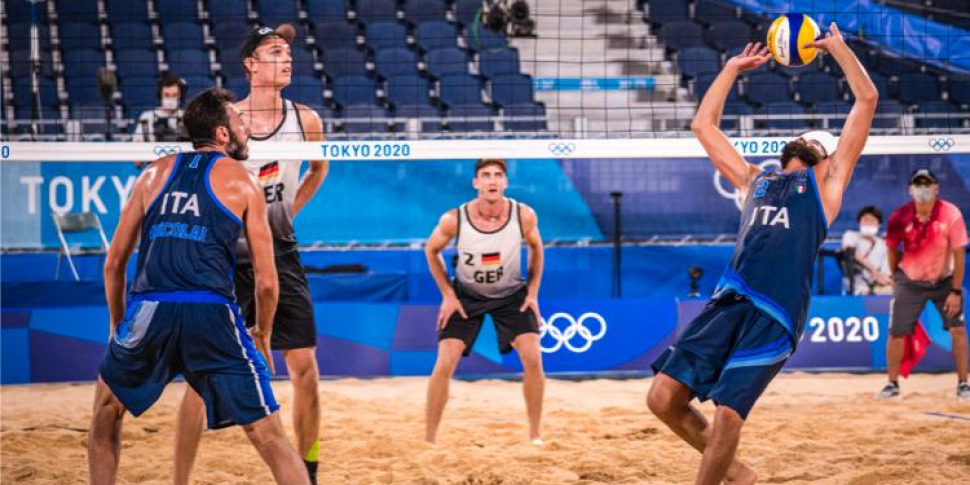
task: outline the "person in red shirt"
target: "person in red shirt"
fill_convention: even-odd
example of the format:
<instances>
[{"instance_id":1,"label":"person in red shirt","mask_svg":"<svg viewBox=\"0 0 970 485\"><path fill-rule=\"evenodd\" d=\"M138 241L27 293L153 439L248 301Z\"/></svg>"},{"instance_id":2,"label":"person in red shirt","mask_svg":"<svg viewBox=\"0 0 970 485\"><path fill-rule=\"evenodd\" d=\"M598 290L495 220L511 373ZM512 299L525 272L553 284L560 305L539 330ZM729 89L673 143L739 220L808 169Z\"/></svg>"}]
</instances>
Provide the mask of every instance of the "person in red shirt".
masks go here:
<instances>
[{"instance_id":1,"label":"person in red shirt","mask_svg":"<svg viewBox=\"0 0 970 485\"><path fill-rule=\"evenodd\" d=\"M968 344L963 306L964 295L962 285L964 276L965 248L968 242L966 227L961 211L953 204L939 198L938 179L929 169L917 169L910 178L909 192L913 200L896 210L890 218L886 238L890 269L893 276L893 296L891 307L890 335L887 347L887 368L889 381L879 394L877 398L891 398L899 396L898 376L903 355L905 337L912 334L920 314L928 301L932 301L942 317L944 326L951 334L953 355L958 378L957 398L970 400L970 386L967 382L968 366Z\"/></svg>"}]
</instances>

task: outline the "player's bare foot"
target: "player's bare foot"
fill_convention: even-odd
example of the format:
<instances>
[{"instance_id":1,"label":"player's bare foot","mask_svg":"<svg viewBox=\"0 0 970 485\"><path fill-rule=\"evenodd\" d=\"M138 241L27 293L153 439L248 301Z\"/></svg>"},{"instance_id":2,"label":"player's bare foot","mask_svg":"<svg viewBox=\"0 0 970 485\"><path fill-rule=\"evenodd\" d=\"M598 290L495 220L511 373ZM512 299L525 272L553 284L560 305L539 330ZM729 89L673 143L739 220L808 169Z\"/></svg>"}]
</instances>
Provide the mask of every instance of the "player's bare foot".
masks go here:
<instances>
[{"instance_id":1,"label":"player's bare foot","mask_svg":"<svg viewBox=\"0 0 970 485\"><path fill-rule=\"evenodd\" d=\"M741 464L731 476L725 479L724 484L727 485L752 485L757 482L758 476L754 470L745 464Z\"/></svg>"}]
</instances>

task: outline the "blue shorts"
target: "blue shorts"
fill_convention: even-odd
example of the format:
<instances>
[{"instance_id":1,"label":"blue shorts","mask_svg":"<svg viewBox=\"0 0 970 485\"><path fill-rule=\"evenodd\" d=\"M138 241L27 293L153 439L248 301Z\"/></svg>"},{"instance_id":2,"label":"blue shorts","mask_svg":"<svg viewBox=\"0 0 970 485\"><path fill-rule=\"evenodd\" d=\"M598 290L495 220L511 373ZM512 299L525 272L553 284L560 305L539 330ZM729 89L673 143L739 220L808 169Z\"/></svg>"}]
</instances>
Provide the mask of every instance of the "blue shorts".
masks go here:
<instances>
[{"instance_id":1,"label":"blue shorts","mask_svg":"<svg viewBox=\"0 0 970 485\"><path fill-rule=\"evenodd\" d=\"M124 319L117 329L100 368L100 376L123 405L135 416L142 414L155 403L168 383L180 373L205 402L209 429L249 424L270 415L279 408L270 386L270 374L262 356L256 349L247 331L237 306L223 296L206 292L176 292L138 295L129 302Z\"/></svg>"},{"instance_id":2,"label":"blue shorts","mask_svg":"<svg viewBox=\"0 0 970 485\"><path fill-rule=\"evenodd\" d=\"M791 337L782 325L761 312L745 297L733 293L729 293L708 303L703 312L690 323L676 342L654 361L652 367L655 373L663 373L686 385L701 401L712 399L716 404L729 407L745 419L756 402L793 352Z\"/></svg>"}]
</instances>

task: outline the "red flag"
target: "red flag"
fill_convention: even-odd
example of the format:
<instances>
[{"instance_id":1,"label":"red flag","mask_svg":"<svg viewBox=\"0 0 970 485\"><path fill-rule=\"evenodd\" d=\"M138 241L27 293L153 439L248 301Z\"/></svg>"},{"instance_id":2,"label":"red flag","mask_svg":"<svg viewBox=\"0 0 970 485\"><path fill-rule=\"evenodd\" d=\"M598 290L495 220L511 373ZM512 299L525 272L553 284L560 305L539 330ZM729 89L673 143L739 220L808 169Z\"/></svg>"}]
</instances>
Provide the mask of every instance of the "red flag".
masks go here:
<instances>
[{"instance_id":1,"label":"red flag","mask_svg":"<svg viewBox=\"0 0 970 485\"><path fill-rule=\"evenodd\" d=\"M923 358L931 341L920 321L917 321L913 332L905 337L904 342L904 351L900 367L900 373L905 379L910 373Z\"/></svg>"}]
</instances>

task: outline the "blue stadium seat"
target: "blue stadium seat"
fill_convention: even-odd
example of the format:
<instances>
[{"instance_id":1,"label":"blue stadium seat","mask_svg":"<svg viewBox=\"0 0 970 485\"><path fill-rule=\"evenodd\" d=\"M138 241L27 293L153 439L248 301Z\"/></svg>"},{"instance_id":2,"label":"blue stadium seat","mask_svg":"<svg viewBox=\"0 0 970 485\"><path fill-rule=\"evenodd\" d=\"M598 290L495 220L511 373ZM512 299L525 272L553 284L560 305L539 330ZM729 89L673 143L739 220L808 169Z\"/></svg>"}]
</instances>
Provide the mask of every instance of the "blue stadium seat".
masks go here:
<instances>
[{"instance_id":1,"label":"blue stadium seat","mask_svg":"<svg viewBox=\"0 0 970 485\"><path fill-rule=\"evenodd\" d=\"M14 95L13 100L16 106L21 107L26 107L28 114L27 118L29 118L29 111L32 101L32 85L31 76L27 76L12 79L12 90ZM59 104L56 81L53 77L41 76L39 81L41 104L43 107L56 108Z\"/></svg>"},{"instance_id":2,"label":"blue stadium seat","mask_svg":"<svg viewBox=\"0 0 970 485\"><path fill-rule=\"evenodd\" d=\"M902 102L912 104L940 100L940 89L939 82L936 76L928 73L915 73L900 74L898 85L899 88L898 97Z\"/></svg>"},{"instance_id":3,"label":"blue stadium seat","mask_svg":"<svg viewBox=\"0 0 970 485\"><path fill-rule=\"evenodd\" d=\"M247 5L250 2L237 0L207 0L207 8L211 19L215 20L214 25L225 21L240 22L248 22L249 16L249 11Z\"/></svg>"},{"instance_id":4,"label":"blue stadium seat","mask_svg":"<svg viewBox=\"0 0 970 485\"><path fill-rule=\"evenodd\" d=\"M706 40L709 45L721 51L725 51L745 46L752 39L751 29L747 24L739 20L714 22L706 32Z\"/></svg>"},{"instance_id":5,"label":"blue stadium seat","mask_svg":"<svg viewBox=\"0 0 970 485\"><path fill-rule=\"evenodd\" d=\"M28 0L5 0L3 5L7 18L7 24L30 23L31 19L31 13L32 9L31 4ZM38 3L36 7L37 19L41 24L47 25L49 21L47 13L46 3Z\"/></svg>"},{"instance_id":6,"label":"blue stadium seat","mask_svg":"<svg viewBox=\"0 0 970 485\"><path fill-rule=\"evenodd\" d=\"M196 22L199 18L197 0L164 0L164 2L156 2L156 8L159 20L163 25L182 22Z\"/></svg>"},{"instance_id":7,"label":"blue stadium seat","mask_svg":"<svg viewBox=\"0 0 970 485\"><path fill-rule=\"evenodd\" d=\"M664 23L660 29L659 34L660 39L668 48L677 49L682 49L687 47L700 46L704 44L702 27L698 24L692 21L677 21L673 22Z\"/></svg>"},{"instance_id":8,"label":"blue stadium seat","mask_svg":"<svg viewBox=\"0 0 970 485\"><path fill-rule=\"evenodd\" d=\"M445 0L409 0L404 5L404 9L405 18L414 25L417 25L426 22L445 20L447 9Z\"/></svg>"},{"instance_id":9,"label":"blue stadium seat","mask_svg":"<svg viewBox=\"0 0 970 485\"><path fill-rule=\"evenodd\" d=\"M344 132L356 134L369 133L386 133L388 130L388 112L382 107L375 105L353 105L344 107L341 113L343 120Z\"/></svg>"},{"instance_id":10,"label":"blue stadium seat","mask_svg":"<svg viewBox=\"0 0 970 485\"><path fill-rule=\"evenodd\" d=\"M966 111L962 110L958 107L944 101L937 100L920 103L919 108L916 112L917 116L915 120L916 126L918 128L938 129L949 130L962 127L962 120L948 117L948 115L960 113L967 114Z\"/></svg>"},{"instance_id":11,"label":"blue stadium seat","mask_svg":"<svg viewBox=\"0 0 970 485\"><path fill-rule=\"evenodd\" d=\"M754 109L749 105L741 101L736 101L734 102L726 103L724 109L724 114L727 118L722 118L720 125L720 129L729 131L734 130L738 130L740 127L739 119L736 119L737 116L750 115L754 114Z\"/></svg>"},{"instance_id":12,"label":"blue stadium seat","mask_svg":"<svg viewBox=\"0 0 970 485\"><path fill-rule=\"evenodd\" d=\"M375 50L394 48L402 48L407 46L407 30L405 26L395 21L376 21L367 24L365 31L367 45Z\"/></svg>"},{"instance_id":13,"label":"blue stadium seat","mask_svg":"<svg viewBox=\"0 0 970 485\"><path fill-rule=\"evenodd\" d=\"M699 22L706 25L710 25L716 22L720 22L729 19L737 18L736 12L736 8L732 5L715 0L699 0L695 5L694 18Z\"/></svg>"},{"instance_id":14,"label":"blue stadium seat","mask_svg":"<svg viewBox=\"0 0 970 485\"><path fill-rule=\"evenodd\" d=\"M335 76L332 85L333 98L340 106L363 105L377 104L376 91L377 86L373 79L362 75Z\"/></svg>"},{"instance_id":15,"label":"blue stadium seat","mask_svg":"<svg viewBox=\"0 0 970 485\"><path fill-rule=\"evenodd\" d=\"M393 117L404 119L420 119L420 131L427 133L435 133L441 131L441 120L434 118L439 118L443 115L438 108L428 105L422 105L418 106L405 106L397 107L392 111ZM405 131L407 127L398 121L395 131Z\"/></svg>"},{"instance_id":16,"label":"blue stadium seat","mask_svg":"<svg viewBox=\"0 0 970 485\"><path fill-rule=\"evenodd\" d=\"M486 78L492 78L498 76L509 74L520 74L519 55L517 49L511 48L507 50L493 51L484 51L480 53L479 60L479 72Z\"/></svg>"},{"instance_id":17,"label":"blue stadium seat","mask_svg":"<svg viewBox=\"0 0 970 485\"><path fill-rule=\"evenodd\" d=\"M466 74L453 74L440 78L439 97L441 102L448 106L469 105L483 105L482 100L482 90L481 81L476 77Z\"/></svg>"},{"instance_id":18,"label":"blue stadium seat","mask_svg":"<svg viewBox=\"0 0 970 485\"><path fill-rule=\"evenodd\" d=\"M123 46L128 49L142 49L149 50L154 48L154 44L152 31L149 25L141 22L117 22L109 25L113 46L118 47Z\"/></svg>"},{"instance_id":19,"label":"blue stadium seat","mask_svg":"<svg viewBox=\"0 0 970 485\"><path fill-rule=\"evenodd\" d=\"M220 67L220 72L227 78L231 78L239 76L245 76L245 70L240 57L238 50L234 49L227 50L224 50L219 53L218 60Z\"/></svg>"},{"instance_id":20,"label":"blue stadium seat","mask_svg":"<svg viewBox=\"0 0 970 485\"><path fill-rule=\"evenodd\" d=\"M469 48L475 50L499 50L508 48L508 41L504 33L496 32L482 26L474 26L467 31L466 36L466 43Z\"/></svg>"},{"instance_id":21,"label":"blue stadium seat","mask_svg":"<svg viewBox=\"0 0 970 485\"><path fill-rule=\"evenodd\" d=\"M872 123L873 128L887 129L888 128L899 128L901 116L907 113L908 109L899 102L892 100L880 100L876 108L876 115Z\"/></svg>"},{"instance_id":22,"label":"blue stadium seat","mask_svg":"<svg viewBox=\"0 0 970 485\"><path fill-rule=\"evenodd\" d=\"M241 100L248 96L250 88L249 81L244 78L234 77L236 78L229 78L224 86L232 92L237 100Z\"/></svg>"},{"instance_id":23,"label":"blue stadium seat","mask_svg":"<svg viewBox=\"0 0 970 485\"><path fill-rule=\"evenodd\" d=\"M970 105L970 77L955 76L950 78L949 83L949 96L952 101L962 105Z\"/></svg>"},{"instance_id":24,"label":"blue stadium seat","mask_svg":"<svg viewBox=\"0 0 970 485\"><path fill-rule=\"evenodd\" d=\"M182 78L186 83L186 100L190 100L202 93L204 91L216 85L214 80L211 76L201 75L187 75Z\"/></svg>"},{"instance_id":25,"label":"blue stadium seat","mask_svg":"<svg viewBox=\"0 0 970 485\"><path fill-rule=\"evenodd\" d=\"M881 99L884 100L888 100L890 97L889 83L885 77L877 73L870 72L869 74L872 81L877 90ZM852 98L850 90L849 92L850 99ZM825 57L831 57L830 55Z\"/></svg>"},{"instance_id":26,"label":"blue stadium seat","mask_svg":"<svg viewBox=\"0 0 970 485\"><path fill-rule=\"evenodd\" d=\"M538 132L547 130L546 111L543 105L535 103L512 105L503 107L502 111L503 117L503 125L506 130L520 132ZM533 118L535 119L513 119L517 117Z\"/></svg>"},{"instance_id":27,"label":"blue stadium seat","mask_svg":"<svg viewBox=\"0 0 970 485\"><path fill-rule=\"evenodd\" d=\"M705 46L686 47L677 53L677 60L678 66L682 75L692 78L696 78L701 75L719 72L721 66L720 55L717 51Z\"/></svg>"},{"instance_id":28,"label":"blue stadium seat","mask_svg":"<svg viewBox=\"0 0 970 485\"><path fill-rule=\"evenodd\" d=\"M328 23L334 21L346 22L347 18L347 8L345 0L306 0L306 7L310 22L316 23Z\"/></svg>"},{"instance_id":29,"label":"blue stadium seat","mask_svg":"<svg viewBox=\"0 0 970 485\"><path fill-rule=\"evenodd\" d=\"M201 48L205 46L202 27L198 24L189 22L175 22L168 24L162 24L162 35L164 40L164 44L167 49Z\"/></svg>"},{"instance_id":30,"label":"blue stadium seat","mask_svg":"<svg viewBox=\"0 0 970 485\"><path fill-rule=\"evenodd\" d=\"M313 76L305 75L298 75L292 77L290 85L284 91L284 96L292 101L303 104L315 110L318 110L324 107L325 103L323 91L324 91L324 86L321 80Z\"/></svg>"},{"instance_id":31,"label":"blue stadium seat","mask_svg":"<svg viewBox=\"0 0 970 485\"><path fill-rule=\"evenodd\" d=\"M838 101L842 99L837 80L833 77L827 74L816 71L809 71L799 76L795 84L796 90L799 94L801 103L815 104L825 102Z\"/></svg>"},{"instance_id":32,"label":"blue stadium seat","mask_svg":"<svg viewBox=\"0 0 970 485\"><path fill-rule=\"evenodd\" d=\"M248 25L243 21L231 20L221 20L212 24L211 33L215 40L215 44L220 51L223 52L230 50L238 52L239 49L247 36L250 29Z\"/></svg>"},{"instance_id":33,"label":"blue stadium seat","mask_svg":"<svg viewBox=\"0 0 970 485\"><path fill-rule=\"evenodd\" d=\"M767 72L756 72L748 76L745 85L745 92L748 99L756 104L763 105L770 103L786 102L791 100L787 78L778 74Z\"/></svg>"},{"instance_id":34,"label":"blue stadium seat","mask_svg":"<svg viewBox=\"0 0 970 485\"><path fill-rule=\"evenodd\" d=\"M455 7L456 17L459 22L467 28L470 28L473 24L476 17L478 16L483 4L482 0L455 0Z\"/></svg>"},{"instance_id":35,"label":"blue stadium seat","mask_svg":"<svg viewBox=\"0 0 970 485\"><path fill-rule=\"evenodd\" d=\"M490 108L480 104L476 105L456 105L449 108L447 113L446 122L451 132L490 132L494 131L494 124L488 117L494 116L494 111Z\"/></svg>"},{"instance_id":36,"label":"blue stadium seat","mask_svg":"<svg viewBox=\"0 0 970 485\"><path fill-rule=\"evenodd\" d=\"M887 76L897 76L908 73L919 71L919 63L906 58L903 58L888 54L883 53L875 57L869 62L874 62L877 70Z\"/></svg>"},{"instance_id":37,"label":"blue stadium seat","mask_svg":"<svg viewBox=\"0 0 970 485\"><path fill-rule=\"evenodd\" d=\"M63 50L98 49L102 47L100 28L98 25L87 23L80 23L73 22L69 23L63 23L59 28L59 35L60 45Z\"/></svg>"},{"instance_id":38,"label":"blue stadium seat","mask_svg":"<svg viewBox=\"0 0 970 485\"><path fill-rule=\"evenodd\" d=\"M141 112L158 107L160 102L157 95L157 76L136 76L121 78L119 86L125 111L125 116L131 118L139 116Z\"/></svg>"},{"instance_id":39,"label":"blue stadium seat","mask_svg":"<svg viewBox=\"0 0 970 485\"><path fill-rule=\"evenodd\" d=\"M106 4L106 8L109 21L109 25L121 22L132 22L147 23L149 19L148 14L147 3L143 0L107 0Z\"/></svg>"},{"instance_id":40,"label":"blue stadium seat","mask_svg":"<svg viewBox=\"0 0 970 485\"><path fill-rule=\"evenodd\" d=\"M432 76L439 77L452 74L467 74L469 58L468 53L455 47L449 48L437 49L429 52L426 57L427 70Z\"/></svg>"},{"instance_id":41,"label":"blue stadium seat","mask_svg":"<svg viewBox=\"0 0 970 485\"><path fill-rule=\"evenodd\" d=\"M411 75L405 75L391 76L387 78L387 100L397 109L407 106L431 106L430 94L431 90L431 85L428 80L415 74Z\"/></svg>"},{"instance_id":42,"label":"blue stadium seat","mask_svg":"<svg viewBox=\"0 0 970 485\"><path fill-rule=\"evenodd\" d=\"M778 102L766 104L760 111L761 114L780 116L784 118L764 120L761 123L763 127L772 130L792 131L805 130L809 129L809 120L805 117L796 117L807 114L805 108L793 102Z\"/></svg>"},{"instance_id":43,"label":"blue stadium seat","mask_svg":"<svg viewBox=\"0 0 970 485\"><path fill-rule=\"evenodd\" d=\"M365 24L372 22L385 21L393 21L397 19L397 5L395 0L357 0L355 12L356 12L358 21Z\"/></svg>"},{"instance_id":44,"label":"blue stadium seat","mask_svg":"<svg viewBox=\"0 0 970 485\"><path fill-rule=\"evenodd\" d=\"M845 102L832 100L827 102L821 102L815 105L814 112L821 115L827 115L829 129L840 129L844 127L845 119L851 110L852 105ZM821 128L825 128L820 117L817 117L816 127Z\"/></svg>"},{"instance_id":45,"label":"blue stadium seat","mask_svg":"<svg viewBox=\"0 0 970 485\"><path fill-rule=\"evenodd\" d=\"M415 31L415 37L418 47L427 52L435 49L453 47L457 46L458 33L455 25L444 21L427 21L418 25Z\"/></svg>"},{"instance_id":46,"label":"blue stadium seat","mask_svg":"<svg viewBox=\"0 0 970 485\"><path fill-rule=\"evenodd\" d=\"M259 20L260 25L275 26L286 23L296 25L299 21L299 11L295 0L262 0L257 3L256 11L258 12Z\"/></svg>"},{"instance_id":47,"label":"blue stadium seat","mask_svg":"<svg viewBox=\"0 0 970 485\"><path fill-rule=\"evenodd\" d=\"M703 74L699 75L694 84L694 95L697 100L701 100L717 75L716 73L711 73L709 74ZM738 102L740 99L738 87L738 83L734 83L730 90L726 101L731 102Z\"/></svg>"},{"instance_id":48,"label":"blue stadium seat","mask_svg":"<svg viewBox=\"0 0 970 485\"><path fill-rule=\"evenodd\" d=\"M356 49L331 49L324 51L323 59L324 69L328 76L357 75L364 75L367 73L366 64L366 60L363 53Z\"/></svg>"},{"instance_id":49,"label":"blue stadium seat","mask_svg":"<svg viewBox=\"0 0 970 485\"><path fill-rule=\"evenodd\" d=\"M65 77L69 78L76 77L96 77L99 69L106 66L106 59L103 52L95 49L68 50L62 53L62 62L65 68Z\"/></svg>"},{"instance_id":50,"label":"blue stadium seat","mask_svg":"<svg viewBox=\"0 0 970 485\"><path fill-rule=\"evenodd\" d=\"M192 49L187 49L169 50L166 60L170 70L180 76L211 76L212 72L210 60L208 52L197 48Z\"/></svg>"},{"instance_id":51,"label":"blue stadium seat","mask_svg":"<svg viewBox=\"0 0 970 485\"><path fill-rule=\"evenodd\" d=\"M526 75L520 74L510 74L496 77L491 81L490 90L492 101L499 106L516 105L520 105L534 103L534 98L533 94L534 90L532 78Z\"/></svg>"},{"instance_id":52,"label":"blue stadium seat","mask_svg":"<svg viewBox=\"0 0 970 485\"><path fill-rule=\"evenodd\" d=\"M399 75L417 75L417 64L418 60L416 54L412 51L402 48L390 48L379 50L375 53L375 66L378 73L385 77Z\"/></svg>"},{"instance_id":53,"label":"blue stadium seat","mask_svg":"<svg viewBox=\"0 0 970 485\"><path fill-rule=\"evenodd\" d=\"M13 77L29 76L31 72L31 67L30 52L27 48L23 50L11 50L9 53L9 71ZM52 56L41 55L41 66L40 73L44 76L54 76Z\"/></svg>"},{"instance_id":54,"label":"blue stadium seat","mask_svg":"<svg viewBox=\"0 0 970 485\"><path fill-rule=\"evenodd\" d=\"M103 102L100 93L97 77L91 76L78 76L76 75L66 80L65 84L68 95L68 101L71 103L78 103L87 104Z\"/></svg>"},{"instance_id":55,"label":"blue stadium seat","mask_svg":"<svg viewBox=\"0 0 970 485\"><path fill-rule=\"evenodd\" d=\"M668 22L676 22L688 20L688 2L684 0L651 0L648 2L649 12L644 14L644 19L654 25L664 24Z\"/></svg>"},{"instance_id":56,"label":"blue stadium seat","mask_svg":"<svg viewBox=\"0 0 970 485\"><path fill-rule=\"evenodd\" d=\"M73 22L95 24L98 22L98 3L93 1L65 0L59 0L56 5L56 9L59 21L63 23L66 21ZM39 8L46 8L46 2L39 4Z\"/></svg>"},{"instance_id":57,"label":"blue stadium seat","mask_svg":"<svg viewBox=\"0 0 970 485\"><path fill-rule=\"evenodd\" d=\"M140 49L131 49L129 50L119 50L115 52L114 61L117 67L119 75L122 77L143 75L148 76L155 76L158 71L158 64L156 54L150 50Z\"/></svg>"},{"instance_id":58,"label":"blue stadium seat","mask_svg":"<svg viewBox=\"0 0 970 485\"><path fill-rule=\"evenodd\" d=\"M314 31L317 44L325 51L335 49L356 49L358 45L357 40L358 33L356 28L344 21L335 21L315 24Z\"/></svg>"}]
</instances>

